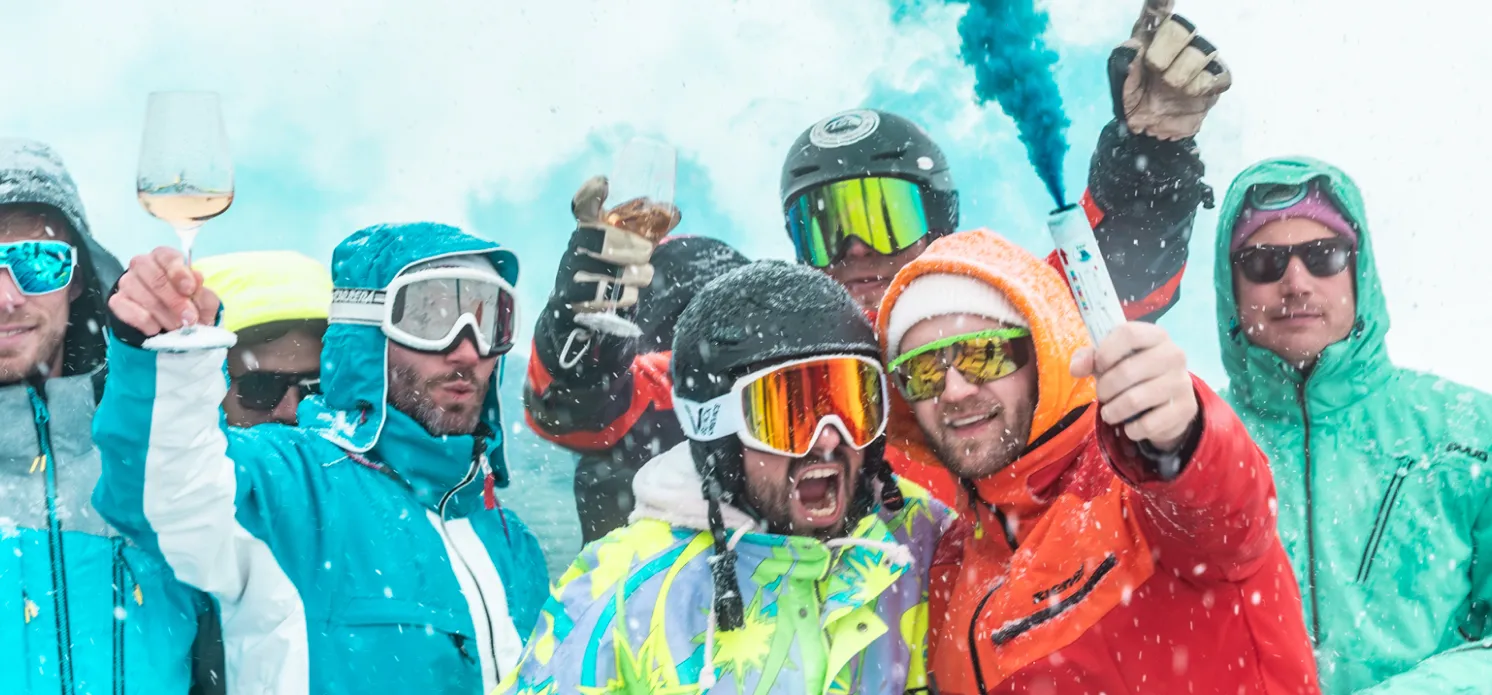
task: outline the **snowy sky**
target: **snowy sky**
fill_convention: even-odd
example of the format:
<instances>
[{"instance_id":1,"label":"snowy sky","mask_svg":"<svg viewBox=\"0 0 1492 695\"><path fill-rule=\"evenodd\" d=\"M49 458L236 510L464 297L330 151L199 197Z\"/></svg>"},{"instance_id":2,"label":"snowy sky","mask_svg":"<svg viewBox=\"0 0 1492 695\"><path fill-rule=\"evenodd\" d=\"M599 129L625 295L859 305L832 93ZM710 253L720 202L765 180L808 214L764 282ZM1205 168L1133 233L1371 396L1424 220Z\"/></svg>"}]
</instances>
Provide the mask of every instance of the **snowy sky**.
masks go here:
<instances>
[{"instance_id":1,"label":"snowy sky","mask_svg":"<svg viewBox=\"0 0 1492 695\"><path fill-rule=\"evenodd\" d=\"M33 137L56 145L78 178L97 235L124 258L175 238L139 208L131 188L147 91L203 87L223 93L238 173L238 199L229 213L206 228L198 253L290 247L327 260L337 239L374 222L430 219L460 224L520 250L523 300L535 310L548 290L569 224L568 201L574 187L590 173L605 173L617 147L636 131L664 137L681 149L679 196L687 232L720 236L755 256L789 256L776 201L778 166L793 136L826 113L860 105L891 108L923 122L949 153L965 199L964 226L989 226L1042 253L1050 247L1041 223L1048 204L1003 114L973 105L970 74L956 59L955 14L938 8L917 26L893 25L888 2L833 0L453 2L325 1L99 3L66 1L0 4L0 47L11 63L0 89L0 134ZM1492 140L1467 132L1488 122L1490 95L1475 85L1490 62L1483 35L1492 11L1485 3L1455 0L1424 14L1361 0L1180 0L1179 6L1223 51L1238 79L1201 139L1211 182L1221 192L1240 168L1264 156L1304 152L1340 163L1364 186L1394 322L1389 342L1396 360L1492 390L1492 370L1483 360L1492 314L1473 281L1492 248L1478 214ZM1079 188L1093 140L1109 111L1102 68L1108 49L1126 36L1139 0L1049 0L1055 42L1064 59L1059 79L1074 123L1068 185ZM1165 322L1188 349L1194 369L1219 381L1210 272L1214 218L1203 216L1181 304Z\"/></svg>"}]
</instances>

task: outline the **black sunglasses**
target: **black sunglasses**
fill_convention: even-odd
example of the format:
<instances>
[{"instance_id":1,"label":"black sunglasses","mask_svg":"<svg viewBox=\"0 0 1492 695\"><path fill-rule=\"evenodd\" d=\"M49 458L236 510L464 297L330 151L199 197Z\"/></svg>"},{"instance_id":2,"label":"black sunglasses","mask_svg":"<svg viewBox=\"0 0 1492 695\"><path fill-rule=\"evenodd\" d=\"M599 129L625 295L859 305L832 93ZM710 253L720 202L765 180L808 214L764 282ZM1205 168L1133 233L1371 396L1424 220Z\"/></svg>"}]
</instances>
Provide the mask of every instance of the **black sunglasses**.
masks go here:
<instances>
[{"instance_id":1,"label":"black sunglasses","mask_svg":"<svg viewBox=\"0 0 1492 695\"><path fill-rule=\"evenodd\" d=\"M283 400L291 386L297 387L300 398L321 394L319 372L286 373L251 371L233 380L237 387L237 398L240 405L246 409L257 411L271 411Z\"/></svg>"},{"instance_id":2,"label":"black sunglasses","mask_svg":"<svg viewBox=\"0 0 1492 695\"><path fill-rule=\"evenodd\" d=\"M1292 257L1299 257L1311 275L1320 278L1330 277L1344 271L1350 264L1355 255L1355 248L1351 241L1338 237L1334 237L1292 245L1255 245L1246 247L1230 254L1232 263L1248 281L1258 284L1277 282L1283 278Z\"/></svg>"}]
</instances>

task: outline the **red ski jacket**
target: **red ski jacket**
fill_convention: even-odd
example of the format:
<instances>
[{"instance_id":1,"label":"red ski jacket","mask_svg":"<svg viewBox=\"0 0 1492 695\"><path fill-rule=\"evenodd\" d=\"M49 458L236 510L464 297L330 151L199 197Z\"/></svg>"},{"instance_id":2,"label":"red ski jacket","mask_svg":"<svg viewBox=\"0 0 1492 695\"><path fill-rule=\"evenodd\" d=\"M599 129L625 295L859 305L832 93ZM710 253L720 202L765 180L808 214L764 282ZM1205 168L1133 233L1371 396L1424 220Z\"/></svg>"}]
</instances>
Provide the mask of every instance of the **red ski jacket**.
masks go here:
<instances>
[{"instance_id":1,"label":"red ski jacket","mask_svg":"<svg viewBox=\"0 0 1492 695\"><path fill-rule=\"evenodd\" d=\"M943 539L933 565L929 670L941 695L997 693L1151 693L1297 695L1320 692L1296 583L1276 530L1274 488L1267 461L1230 408L1199 379L1192 378L1201 418L1176 477L1163 481L1154 462L1114 428L1097 422L1093 379L1073 380L1068 369L1073 351L1091 343L1062 277L1031 255L991 232L975 231L940 240L898 274L881 305L885 317L911 280L928 273L963 274L996 286L1029 321L1035 348L1039 394L1027 450L1018 460L993 475L969 483L958 504L962 517ZM935 461L910 413L891 419L891 443L916 460Z\"/></svg>"}]
</instances>

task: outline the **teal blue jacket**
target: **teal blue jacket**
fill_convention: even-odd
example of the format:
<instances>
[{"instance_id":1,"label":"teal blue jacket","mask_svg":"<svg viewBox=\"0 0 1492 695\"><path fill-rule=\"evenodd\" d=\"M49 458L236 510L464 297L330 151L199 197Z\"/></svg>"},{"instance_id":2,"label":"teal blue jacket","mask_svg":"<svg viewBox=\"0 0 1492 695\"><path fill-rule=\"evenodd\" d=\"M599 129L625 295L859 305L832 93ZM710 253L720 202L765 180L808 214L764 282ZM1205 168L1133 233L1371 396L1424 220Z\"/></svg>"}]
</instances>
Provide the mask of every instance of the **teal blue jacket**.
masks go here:
<instances>
[{"instance_id":1,"label":"teal blue jacket","mask_svg":"<svg viewBox=\"0 0 1492 695\"><path fill-rule=\"evenodd\" d=\"M1390 323L1360 190L1341 170L1313 159L1290 158L1261 162L1239 175L1225 199L1217 242L1216 292L1223 361L1231 382L1226 395L1270 461L1279 497L1279 531L1294 567L1315 647L1324 693L1492 693L1492 440L1492 397L1442 378L1393 365L1384 342ZM1360 234L1356 271L1357 323L1347 337L1327 348L1309 374L1249 342L1239 326L1229 256L1233 222L1240 214L1248 188L1259 183L1321 181Z\"/></svg>"},{"instance_id":2,"label":"teal blue jacket","mask_svg":"<svg viewBox=\"0 0 1492 695\"><path fill-rule=\"evenodd\" d=\"M486 693L516 664L548 593L545 563L536 539L515 514L484 499L483 480L507 486L495 370L482 420L488 429L472 436L432 436L415 420L386 404L386 339L378 327L334 322L326 333L322 370L324 396L302 402L299 429L271 424L243 431L226 427L217 405L225 394L224 349L158 353L125 342L129 332L120 327L110 342L111 382L95 422L95 437L103 457L103 475L94 503L112 523L169 564L179 578L212 594L223 607L225 631L242 623L260 626L265 640L281 642L291 664L307 669L310 691L320 693ZM354 234L336 248L332 271L337 289L383 289L402 269L441 256L485 254L511 283L517 279L517 258L495 245L438 224L374 227ZM266 683L285 674L283 663L239 665L261 673Z\"/></svg>"}]
</instances>

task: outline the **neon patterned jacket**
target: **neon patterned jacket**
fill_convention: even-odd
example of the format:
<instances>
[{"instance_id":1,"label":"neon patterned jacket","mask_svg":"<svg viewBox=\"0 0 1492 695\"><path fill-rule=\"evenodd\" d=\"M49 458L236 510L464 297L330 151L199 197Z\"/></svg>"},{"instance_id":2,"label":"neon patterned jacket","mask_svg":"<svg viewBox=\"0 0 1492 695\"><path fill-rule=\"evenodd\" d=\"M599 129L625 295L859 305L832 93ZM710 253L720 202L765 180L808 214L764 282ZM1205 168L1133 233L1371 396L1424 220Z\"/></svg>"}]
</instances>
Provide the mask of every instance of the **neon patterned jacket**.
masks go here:
<instances>
[{"instance_id":1,"label":"neon patterned jacket","mask_svg":"<svg viewBox=\"0 0 1492 695\"><path fill-rule=\"evenodd\" d=\"M927 574L935 544L953 514L917 486L901 483L908 504L896 515L885 510L863 519L848 537L825 543L812 538L749 532L739 535L736 568L745 608L745 627L728 632L711 632L713 587L709 559L714 556L700 483L685 443L645 465L635 481L638 503L630 524L587 546L554 588L517 669L496 692L505 695L704 693L834 694L927 692L924 659L927 625ZM751 519L727 506L723 512L727 528L752 528ZM704 677L707 668L716 676L712 688Z\"/></svg>"}]
</instances>

